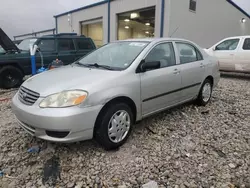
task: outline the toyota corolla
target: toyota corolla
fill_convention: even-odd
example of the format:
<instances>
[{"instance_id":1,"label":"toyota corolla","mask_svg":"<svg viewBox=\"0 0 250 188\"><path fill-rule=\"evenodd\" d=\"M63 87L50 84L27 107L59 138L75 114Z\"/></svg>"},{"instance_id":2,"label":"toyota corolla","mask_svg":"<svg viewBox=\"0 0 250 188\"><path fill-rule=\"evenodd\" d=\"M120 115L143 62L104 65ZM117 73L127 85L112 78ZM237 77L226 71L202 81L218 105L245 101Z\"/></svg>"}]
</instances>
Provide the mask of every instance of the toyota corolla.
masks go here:
<instances>
[{"instance_id":1,"label":"toyota corolla","mask_svg":"<svg viewBox=\"0 0 250 188\"><path fill-rule=\"evenodd\" d=\"M32 135L45 140L56 142L73 142L95 138L105 149L113 149L118 147L125 143L130 134L133 125L144 118L164 110L190 101L194 101L200 105L206 105L210 100L214 87L216 87L220 77L217 60L211 57L206 53L196 44L190 41L179 39L160 38L162 39L143 39L118 41L107 44L89 54L76 62L66 66L39 74L30 78L24 82L12 100L12 108L18 122L23 129Z\"/></svg>"}]
</instances>

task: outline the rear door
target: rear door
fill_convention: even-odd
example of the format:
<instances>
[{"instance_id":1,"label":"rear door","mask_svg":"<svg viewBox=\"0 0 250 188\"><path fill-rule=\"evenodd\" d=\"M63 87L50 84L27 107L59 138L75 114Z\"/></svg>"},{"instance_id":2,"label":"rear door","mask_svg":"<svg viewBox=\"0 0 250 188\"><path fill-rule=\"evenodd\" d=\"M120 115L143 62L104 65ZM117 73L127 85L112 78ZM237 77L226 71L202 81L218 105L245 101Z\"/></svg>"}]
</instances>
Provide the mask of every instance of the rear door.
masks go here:
<instances>
[{"instance_id":1,"label":"rear door","mask_svg":"<svg viewBox=\"0 0 250 188\"><path fill-rule=\"evenodd\" d=\"M199 91L200 86L203 81L204 81L205 77L205 69L206 63L203 59L201 52L193 45L189 43L185 42L177 42L175 43L179 56L180 65L179 66L181 74L181 80L182 101L188 100L194 97Z\"/></svg>"},{"instance_id":2,"label":"rear door","mask_svg":"<svg viewBox=\"0 0 250 188\"><path fill-rule=\"evenodd\" d=\"M62 61L64 64L65 65L69 64L74 62L76 57L76 49L72 38L57 38L57 45L58 55L58 59Z\"/></svg>"},{"instance_id":3,"label":"rear door","mask_svg":"<svg viewBox=\"0 0 250 188\"><path fill-rule=\"evenodd\" d=\"M75 38L74 40L76 48L76 59L78 59L84 56L95 49L96 48L92 40L88 38Z\"/></svg>"},{"instance_id":4,"label":"rear door","mask_svg":"<svg viewBox=\"0 0 250 188\"><path fill-rule=\"evenodd\" d=\"M239 49L236 55L235 56L235 70L241 72L246 72L250 73L250 37L248 38L244 38L241 44L242 44L239 48Z\"/></svg>"},{"instance_id":5,"label":"rear door","mask_svg":"<svg viewBox=\"0 0 250 188\"><path fill-rule=\"evenodd\" d=\"M240 42L240 38L231 38L233 39L228 39L215 46L214 53L213 51L214 56L218 58L220 67L220 70L229 71L234 71L235 69L235 57L237 53L239 44Z\"/></svg>"},{"instance_id":6,"label":"rear door","mask_svg":"<svg viewBox=\"0 0 250 188\"><path fill-rule=\"evenodd\" d=\"M140 73L141 81L141 87L142 109L142 115L146 116L157 111L173 105L179 102L181 97L180 86L181 88L181 75L179 70L179 66L176 63L175 53L172 42L165 42L155 45L153 48L148 54L145 59L146 62L151 62L160 61L161 65L159 69L150 70L142 73Z\"/></svg>"},{"instance_id":7,"label":"rear door","mask_svg":"<svg viewBox=\"0 0 250 188\"><path fill-rule=\"evenodd\" d=\"M55 39L53 38L42 38L38 40L37 43L36 43L40 51L41 52L36 52L36 64L37 68L40 68L42 65L42 61L45 67L47 67L51 62L57 58L57 53Z\"/></svg>"}]
</instances>

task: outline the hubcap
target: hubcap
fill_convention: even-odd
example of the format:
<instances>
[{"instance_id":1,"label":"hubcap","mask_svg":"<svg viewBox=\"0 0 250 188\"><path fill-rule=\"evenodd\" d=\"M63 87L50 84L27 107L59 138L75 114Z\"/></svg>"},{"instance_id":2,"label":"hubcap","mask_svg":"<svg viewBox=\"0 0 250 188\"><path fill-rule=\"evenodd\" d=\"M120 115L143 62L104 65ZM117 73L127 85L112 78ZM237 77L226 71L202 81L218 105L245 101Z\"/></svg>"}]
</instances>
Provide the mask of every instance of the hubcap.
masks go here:
<instances>
[{"instance_id":1,"label":"hubcap","mask_svg":"<svg viewBox=\"0 0 250 188\"><path fill-rule=\"evenodd\" d=\"M203 88L202 93L202 97L204 102L208 102L211 96L211 84L210 83L206 83Z\"/></svg>"},{"instance_id":2,"label":"hubcap","mask_svg":"<svg viewBox=\"0 0 250 188\"><path fill-rule=\"evenodd\" d=\"M121 142L127 135L130 129L131 124L130 115L124 110L119 110L121 111L117 111L111 118L109 122L108 130L108 134L109 138L112 142L117 143Z\"/></svg>"}]
</instances>

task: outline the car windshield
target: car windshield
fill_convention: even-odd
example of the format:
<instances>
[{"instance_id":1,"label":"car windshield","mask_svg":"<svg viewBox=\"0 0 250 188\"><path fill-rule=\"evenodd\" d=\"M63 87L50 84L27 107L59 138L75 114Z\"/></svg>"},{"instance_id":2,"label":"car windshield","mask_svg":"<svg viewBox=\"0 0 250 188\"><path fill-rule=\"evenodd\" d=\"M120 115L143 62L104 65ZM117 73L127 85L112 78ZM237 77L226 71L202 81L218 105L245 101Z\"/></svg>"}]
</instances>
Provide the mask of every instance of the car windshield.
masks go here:
<instances>
[{"instance_id":1,"label":"car windshield","mask_svg":"<svg viewBox=\"0 0 250 188\"><path fill-rule=\"evenodd\" d=\"M122 41L124 42L120 42L110 43L94 51L88 55L79 60L78 64L87 65L101 65L95 67L101 67L105 66L115 70L123 70L130 66L135 59L142 51L148 44L148 42L134 42Z\"/></svg>"},{"instance_id":2,"label":"car windshield","mask_svg":"<svg viewBox=\"0 0 250 188\"><path fill-rule=\"evenodd\" d=\"M29 50L30 46L30 44L33 45L36 41L38 39L24 39L17 47L22 50Z\"/></svg>"}]
</instances>

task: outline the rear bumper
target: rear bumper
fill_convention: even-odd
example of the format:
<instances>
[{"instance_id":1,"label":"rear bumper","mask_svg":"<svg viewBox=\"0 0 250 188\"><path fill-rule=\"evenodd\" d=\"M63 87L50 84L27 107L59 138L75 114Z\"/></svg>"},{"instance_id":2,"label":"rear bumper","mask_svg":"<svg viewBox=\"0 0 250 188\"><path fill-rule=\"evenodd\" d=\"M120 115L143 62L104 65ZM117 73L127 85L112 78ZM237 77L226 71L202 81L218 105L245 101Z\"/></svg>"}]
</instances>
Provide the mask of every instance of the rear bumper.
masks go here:
<instances>
[{"instance_id":1,"label":"rear bumper","mask_svg":"<svg viewBox=\"0 0 250 188\"><path fill-rule=\"evenodd\" d=\"M37 105L41 102L40 98L33 106L28 106L20 102L16 94L12 100L12 110L16 117L17 121L22 128L27 132L32 135L45 140L56 142L64 142L66 143L79 141L84 140L92 139L95 122L98 115L102 107L101 105L92 107L84 108L77 107L63 108L53 108L42 109Z\"/></svg>"}]
</instances>

